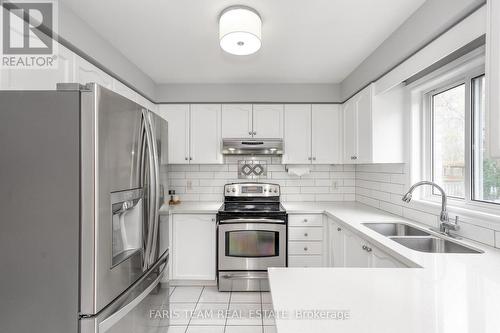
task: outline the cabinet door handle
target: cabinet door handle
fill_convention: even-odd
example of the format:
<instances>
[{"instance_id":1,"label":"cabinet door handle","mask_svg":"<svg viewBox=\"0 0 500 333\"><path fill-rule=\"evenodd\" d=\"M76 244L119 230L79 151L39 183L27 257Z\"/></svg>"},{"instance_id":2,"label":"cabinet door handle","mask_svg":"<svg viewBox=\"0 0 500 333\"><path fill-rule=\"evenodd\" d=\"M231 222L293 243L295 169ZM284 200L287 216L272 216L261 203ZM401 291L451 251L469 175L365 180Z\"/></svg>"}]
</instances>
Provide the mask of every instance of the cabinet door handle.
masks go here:
<instances>
[{"instance_id":1,"label":"cabinet door handle","mask_svg":"<svg viewBox=\"0 0 500 333\"><path fill-rule=\"evenodd\" d=\"M308 160L311 161L312 159L312 157L308 157Z\"/></svg>"},{"instance_id":2,"label":"cabinet door handle","mask_svg":"<svg viewBox=\"0 0 500 333\"><path fill-rule=\"evenodd\" d=\"M188 159L188 157L185 157L186 162Z\"/></svg>"},{"instance_id":3,"label":"cabinet door handle","mask_svg":"<svg viewBox=\"0 0 500 333\"><path fill-rule=\"evenodd\" d=\"M214 222L215 220L215 218L212 218L211 221Z\"/></svg>"},{"instance_id":4,"label":"cabinet door handle","mask_svg":"<svg viewBox=\"0 0 500 333\"><path fill-rule=\"evenodd\" d=\"M189 160L192 160L192 157L189 157Z\"/></svg>"},{"instance_id":5,"label":"cabinet door handle","mask_svg":"<svg viewBox=\"0 0 500 333\"><path fill-rule=\"evenodd\" d=\"M372 248L368 247L367 247L366 251L369 252L373 251L372 250Z\"/></svg>"},{"instance_id":6,"label":"cabinet door handle","mask_svg":"<svg viewBox=\"0 0 500 333\"><path fill-rule=\"evenodd\" d=\"M312 160L315 161L316 159L316 157L313 157Z\"/></svg>"},{"instance_id":7,"label":"cabinet door handle","mask_svg":"<svg viewBox=\"0 0 500 333\"><path fill-rule=\"evenodd\" d=\"M366 251L367 250L367 246L365 244L364 246L363 244L362 249Z\"/></svg>"},{"instance_id":8,"label":"cabinet door handle","mask_svg":"<svg viewBox=\"0 0 500 333\"><path fill-rule=\"evenodd\" d=\"M253 135L256 135L258 133L255 131L254 130Z\"/></svg>"},{"instance_id":9,"label":"cabinet door handle","mask_svg":"<svg viewBox=\"0 0 500 333\"><path fill-rule=\"evenodd\" d=\"M252 131L249 131L248 134L251 135L252 135Z\"/></svg>"},{"instance_id":10,"label":"cabinet door handle","mask_svg":"<svg viewBox=\"0 0 500 333\"><path fill-rule=\"evenodd\" d=\"M337 231L341 232L339 231L343 230L339 227L337 229Z\"/></svg>"},{"instance_id":11,"label":"cabinet door handle","mask_svg":"<svg viewBox=\"0 0 500 333\"><path fill-rule=\"evenodd\" d=\"M351 160L357 160L357 156L351 156Z\"/></svg>"}]
</instances>

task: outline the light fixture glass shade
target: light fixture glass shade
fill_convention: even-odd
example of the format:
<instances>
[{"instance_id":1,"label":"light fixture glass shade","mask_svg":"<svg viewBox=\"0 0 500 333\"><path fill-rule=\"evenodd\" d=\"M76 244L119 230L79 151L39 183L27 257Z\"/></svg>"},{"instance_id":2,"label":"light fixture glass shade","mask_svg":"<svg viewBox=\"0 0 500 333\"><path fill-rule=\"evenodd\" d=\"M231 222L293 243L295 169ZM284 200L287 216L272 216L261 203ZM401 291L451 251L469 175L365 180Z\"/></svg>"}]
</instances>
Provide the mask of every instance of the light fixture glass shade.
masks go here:
<instances>
[{"instance_id":1,"label":"light fixture glass shade","mask_svg":"<svg viewBox=\"0 0 500 333\"><path fill-rule=\"evenodd\" d=\"M262 22L260 17L257 12L249 8L243 7L230 7L225 10L222 13L219 20L219 33L220 45L223 50L231 54L238 55L247 55L252 54L259 50L261 46L261 32Z\"/></svg>"}]
</instances>

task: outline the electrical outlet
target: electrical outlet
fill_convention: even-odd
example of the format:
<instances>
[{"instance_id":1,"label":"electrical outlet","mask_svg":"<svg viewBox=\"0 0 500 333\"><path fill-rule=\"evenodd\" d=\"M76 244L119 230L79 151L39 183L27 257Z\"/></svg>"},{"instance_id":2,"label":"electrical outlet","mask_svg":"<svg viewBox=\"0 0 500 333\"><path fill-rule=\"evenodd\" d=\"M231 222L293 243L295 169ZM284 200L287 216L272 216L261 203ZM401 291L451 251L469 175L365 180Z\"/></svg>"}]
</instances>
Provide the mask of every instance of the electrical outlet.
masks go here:
<instances>
[{"instance_id":1,"label":"electrical outlet","mask_svg":"<svg viewBox=\"0 0 500 333\"><path fill-rule=\"evenodd\" d=\"M187 180L186 184L187 190L192 190L192 182L191 180Z\"/></svg>"}]
</instances>

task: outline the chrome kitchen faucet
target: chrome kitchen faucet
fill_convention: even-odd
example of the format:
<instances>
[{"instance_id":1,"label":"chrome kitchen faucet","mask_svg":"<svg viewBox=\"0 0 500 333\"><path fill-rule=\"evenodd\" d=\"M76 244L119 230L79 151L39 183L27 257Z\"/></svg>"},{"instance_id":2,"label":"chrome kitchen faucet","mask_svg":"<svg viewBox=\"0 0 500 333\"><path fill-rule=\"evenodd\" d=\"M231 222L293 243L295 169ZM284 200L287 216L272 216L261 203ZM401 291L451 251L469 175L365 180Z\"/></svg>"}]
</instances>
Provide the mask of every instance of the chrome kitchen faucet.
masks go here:
<instances>
[{"instance_id":1,"label":"chrome kitchen faucet","mask_svg":"<svg viewBox=\"0 0 500 333\"><path fill-rule=\"evenodd\" d=\"M440 216L440 222L441 220L439 231L440 232L448 236L453 236L450 234L450 230L456 231L459 230L458 220L458 216L455 217L455 222L450 222L449 216L447 210L447 196L444 190L440 186L433 182L429 181L420 181L411 186L407 193L403 196L402 200L408 204L412 199L412 194L415 189L420 186L425 185L429 185L434 187L440 191L441 196L442 200L442 204Z\"/></svg>"}]
</instances>

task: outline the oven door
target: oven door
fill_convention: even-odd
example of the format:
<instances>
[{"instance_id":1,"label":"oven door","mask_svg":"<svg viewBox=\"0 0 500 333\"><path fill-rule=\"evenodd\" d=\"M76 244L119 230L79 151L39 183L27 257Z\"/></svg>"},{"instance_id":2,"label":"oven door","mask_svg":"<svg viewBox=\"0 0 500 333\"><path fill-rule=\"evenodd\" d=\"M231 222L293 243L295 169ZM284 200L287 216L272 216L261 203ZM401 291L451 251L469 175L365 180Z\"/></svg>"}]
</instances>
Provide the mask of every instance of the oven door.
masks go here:
<instances>
[{"instance_id":1,"label":"oven door","mask_svg":"<svg viewBox=\"0 0 500 333\"><path fill-rule=\"evenodd\" d=\"M240 270L245 271L266 271L270 267L286 267L286 247L287 243L286 234L286 223L259 223L258 220L248 220L248 223L220 223L218 230L218 267L219 271L236 271Z\"/></svg>"}]
</instances>

